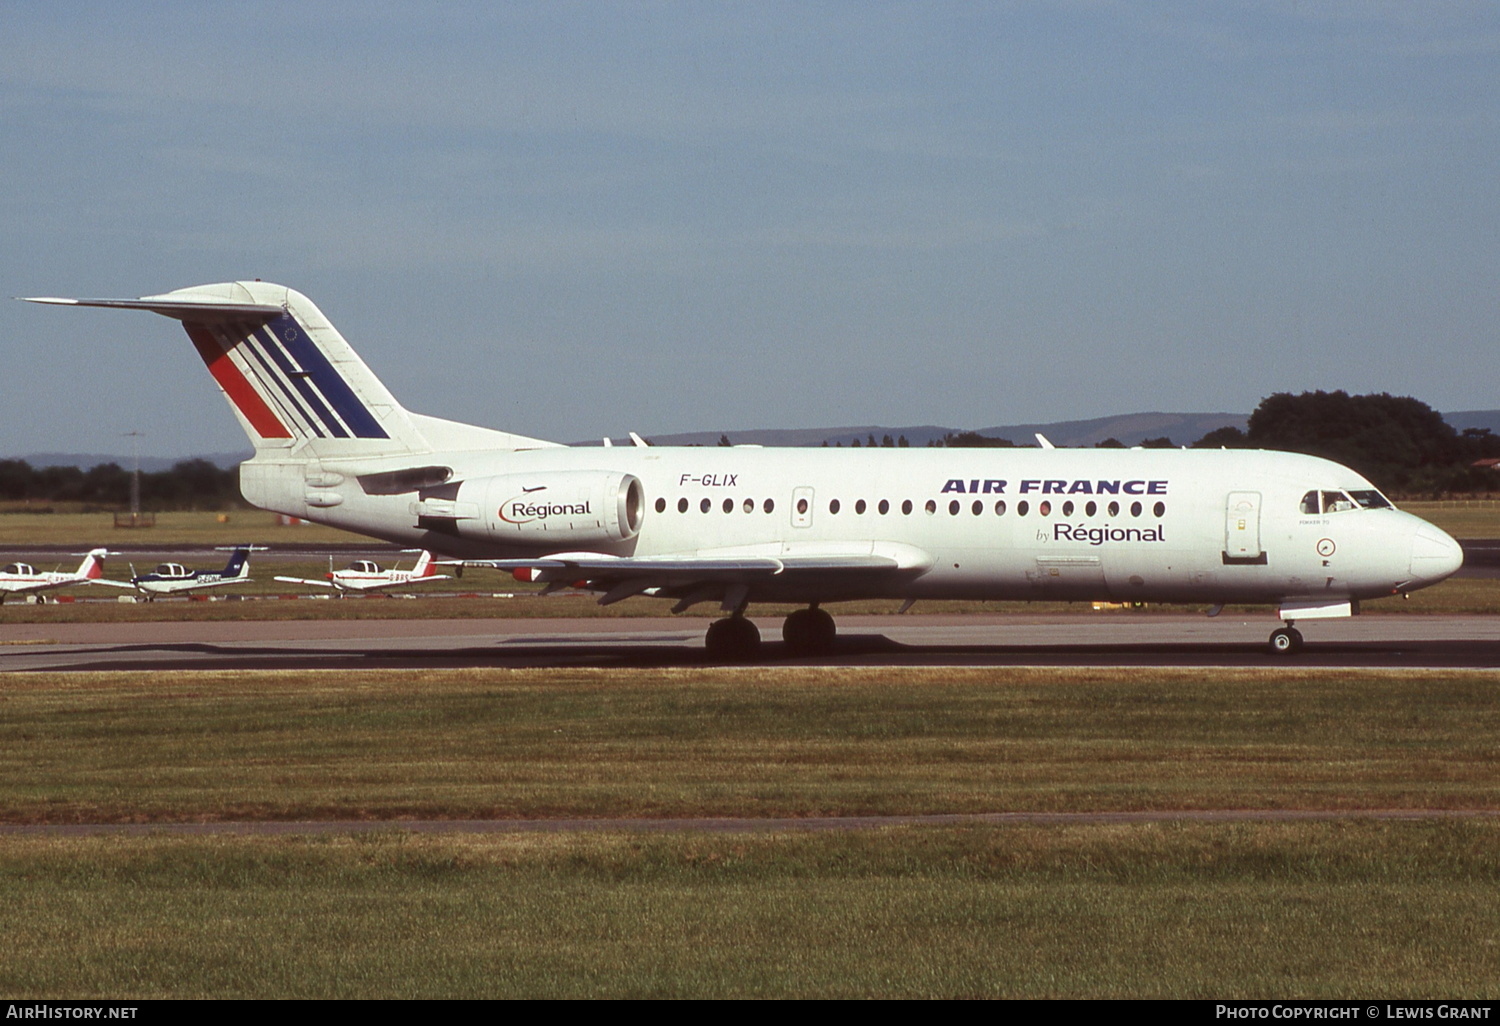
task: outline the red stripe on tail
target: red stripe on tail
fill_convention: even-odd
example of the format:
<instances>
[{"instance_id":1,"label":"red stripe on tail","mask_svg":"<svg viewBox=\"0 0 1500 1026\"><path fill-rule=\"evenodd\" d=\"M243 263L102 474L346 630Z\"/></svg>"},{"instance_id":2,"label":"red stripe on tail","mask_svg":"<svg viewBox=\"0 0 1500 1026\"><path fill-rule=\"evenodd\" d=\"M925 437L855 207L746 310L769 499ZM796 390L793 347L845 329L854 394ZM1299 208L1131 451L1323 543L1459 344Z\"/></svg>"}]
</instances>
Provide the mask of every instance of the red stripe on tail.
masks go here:
<instances>
[{"instance_id":1,"label":"red stripe on tail","mask_svg":"<svg viewBox=\"0 0 1500 1026\"><path fill-rule=\"evenodd\" d=\"M184 327L215 380L229 397L231 401L262 438L291 438L292 434L269 407L204 326L200 324L185 323Z\"/></svg>"}]
</instances>

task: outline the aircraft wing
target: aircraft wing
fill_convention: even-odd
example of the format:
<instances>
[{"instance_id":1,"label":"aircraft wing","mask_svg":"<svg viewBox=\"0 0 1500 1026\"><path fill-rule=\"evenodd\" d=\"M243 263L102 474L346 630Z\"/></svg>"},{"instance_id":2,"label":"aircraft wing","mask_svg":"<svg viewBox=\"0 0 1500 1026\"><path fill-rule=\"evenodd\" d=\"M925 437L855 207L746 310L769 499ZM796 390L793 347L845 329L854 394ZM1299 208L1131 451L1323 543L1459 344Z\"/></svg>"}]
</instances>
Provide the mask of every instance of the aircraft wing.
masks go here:
<instances>
[{"instance_id":1,"label":"aircraft wing","mask_svg":"<svg viewBox=\"0 0 1500 1026\"><path fill-rule=\"evenodd\" d=\"M89 579L88 583L96 585L103 585L126 589L135 589L136 585L130 581L120 581L102 578Z\"/></svg>"},{"instance_id":2,"label":"aircraft wing","mask_svg":"<svg viewBox=\"0 0 1500 1026\"><path fill-rule=\"evenodd\" d=\"M304 579L286 576L277 576L273 579L279 582L292 583L329 588L336 587L331 581L323 580Z\"/></svg>"},{"instance_id":3,"label":"aircraft wing","mask_svg":"<svg viewBox=\"0 0 1500 1026\"><path fill-rule=\"evenodd\" d=\"M888 553L741 555L710 556L699 554L624 557L595 553L563 553L540 557L517 559L443 561L451 565L480 566L509 571L531 570L530 580L558 586L581 582L603 593L599 604L607 605L641 593L680 598L674 612L699 602L717 599L727 608L736 607L756 584L776 580L820 581L832 585L851 580L868 580L883 575L924 572L932 563L927 554L903 545L903 551Z\"/></svg>"}]
</instances>

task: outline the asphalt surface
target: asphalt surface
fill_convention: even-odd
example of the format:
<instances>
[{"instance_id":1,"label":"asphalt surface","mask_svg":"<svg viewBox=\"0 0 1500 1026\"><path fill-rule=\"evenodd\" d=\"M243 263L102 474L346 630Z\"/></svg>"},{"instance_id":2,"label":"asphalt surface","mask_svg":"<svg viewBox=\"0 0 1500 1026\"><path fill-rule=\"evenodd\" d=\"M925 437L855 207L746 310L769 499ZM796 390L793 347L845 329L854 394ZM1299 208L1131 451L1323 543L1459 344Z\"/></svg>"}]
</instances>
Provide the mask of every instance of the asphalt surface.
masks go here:
<instances>
[{"instance_id":1,"label":"asphalt surface","mask_svg":"<svg viewBox=\"0 0 1500 1026\"><path fill-rule=\"evenodd\" d=\"M756 617L763 639L761 666L1006 666L1500 668L1500 617L1381 614L1298 623L1308 642L1299 655L1270 655L1265 642L1279 622L1274 616L1240 617L1109 611L1046 616L970 615L851 616L838 618L839 636L833 653L817 658L793 657L780 642L780 620ZM0 671L541 667L639 668L708 665L703 639L707 618L642 618L594 619L393 620L92 624L19 624L0 627Z\"/></svg>"}]
</instances>

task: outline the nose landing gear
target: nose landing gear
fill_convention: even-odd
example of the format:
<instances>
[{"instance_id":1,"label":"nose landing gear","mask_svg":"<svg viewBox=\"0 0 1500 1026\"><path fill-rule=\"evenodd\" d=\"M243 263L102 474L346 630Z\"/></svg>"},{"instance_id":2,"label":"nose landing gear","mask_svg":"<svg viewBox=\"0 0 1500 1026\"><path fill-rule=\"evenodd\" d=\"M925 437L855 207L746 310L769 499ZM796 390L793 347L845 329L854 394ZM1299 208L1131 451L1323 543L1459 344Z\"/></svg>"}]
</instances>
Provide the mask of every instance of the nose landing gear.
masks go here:
<instances>
[{"instance_id":1,"label":"nose landing gear","mask_svg":"<svg viewBox=\"0 0 1500 1026\"><path fill-rule=\"evenodd\" d=\"M1286 621L1285 626L1272 632L1269 639L1269 649L1273 654L1290 656L1299 653L1303 646L1304 640L1302 634L1293 627L1293 621Z\"/></svg>"}]
</instances>

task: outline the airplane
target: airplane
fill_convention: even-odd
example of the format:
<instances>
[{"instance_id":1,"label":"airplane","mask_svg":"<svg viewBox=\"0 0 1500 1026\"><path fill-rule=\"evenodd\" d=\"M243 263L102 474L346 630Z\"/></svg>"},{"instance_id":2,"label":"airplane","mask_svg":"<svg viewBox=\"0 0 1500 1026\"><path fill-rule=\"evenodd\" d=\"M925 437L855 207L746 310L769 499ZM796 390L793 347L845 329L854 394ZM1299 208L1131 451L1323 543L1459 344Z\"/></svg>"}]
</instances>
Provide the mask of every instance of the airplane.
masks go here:
<instances>
[{"instance_id":1,"label":"airplane","mask_svg":"<svg viewBox=\"0 0 1500 1026\"><path fill-rule=\"evenodd\" d=\"M406 585L423 584L438 580L448 579L449 575L436 573L431 551L422 550L413 570L383 569L377 563L366 560L355 560L342 570L334 571L332 567L324 580L306 579L277 575L276 581L301 584L336 589L341 595L348 591L366 592Z\"/></svg>"},{"instance_id":2,"label":"airplane","mask_svg":"<svg viewBox=\"0 0 1500 1026\"><path fill-rule=\"evenodd\" d=\"M71 573L63 571L37 572L31 564L16 562L0 567L0 604L9 594L31 593L77 585L98 583L102 576L104 559L109 555L105 548L94 548L85 555L77 570Z\"/></svg>"},{"instance_id":3,"label":"airplane","mask_svg":"<svg viewBox=\"0 0 1500 1026\"><path fill-rule=\"evenodd\" d=\"M762 649L759 629L744 615L752 602L801 604L783 623L782 638L793 654L830 652L837 629L824 604L856 599L964 599L1203 603L1213 615L1229 603L1274 604L1283 623L1268 639L1273 653L1293 654L1303 647L1298 621L1355 615L1362 601L1427 588L1454 574L1462 564L1462 548L1441 529L1398 509L1365 478L1338 463L1307 455L1256 450L904 449L680 448L648 446L637 436L630 447L575 447L410 412L395 399L317 307L299 291L266 282L242 281L197 286L139 299L32 298L38 303L151 311L180 321L256 450L240 471L242 495L259 507L514 572L519 578L588 588L605 605L638 595L672 598L674 613L711 601L729 616L713 621L704 640L712 660L749 661Z\"/></svg>"},{"instance_id":4,"label":"airplane","mask_svg":"<svg viewBox=\"0 0 1500 1026\"><path fill-rule=\"evenodd\" d=\"M135 574L132 566L132 578L128 581L117 581L101 578L94 583L120 588L132 588L146 596L146 601L153 601L157 596L185 593L217 587L250 582L249 571L249 555L257 546L244 545L231 548L220 548L215 551L228 551L232 553L223 569L190 571L180 564L169 562L160 564L152 573Z\"/></svg>"}]
</instances>

